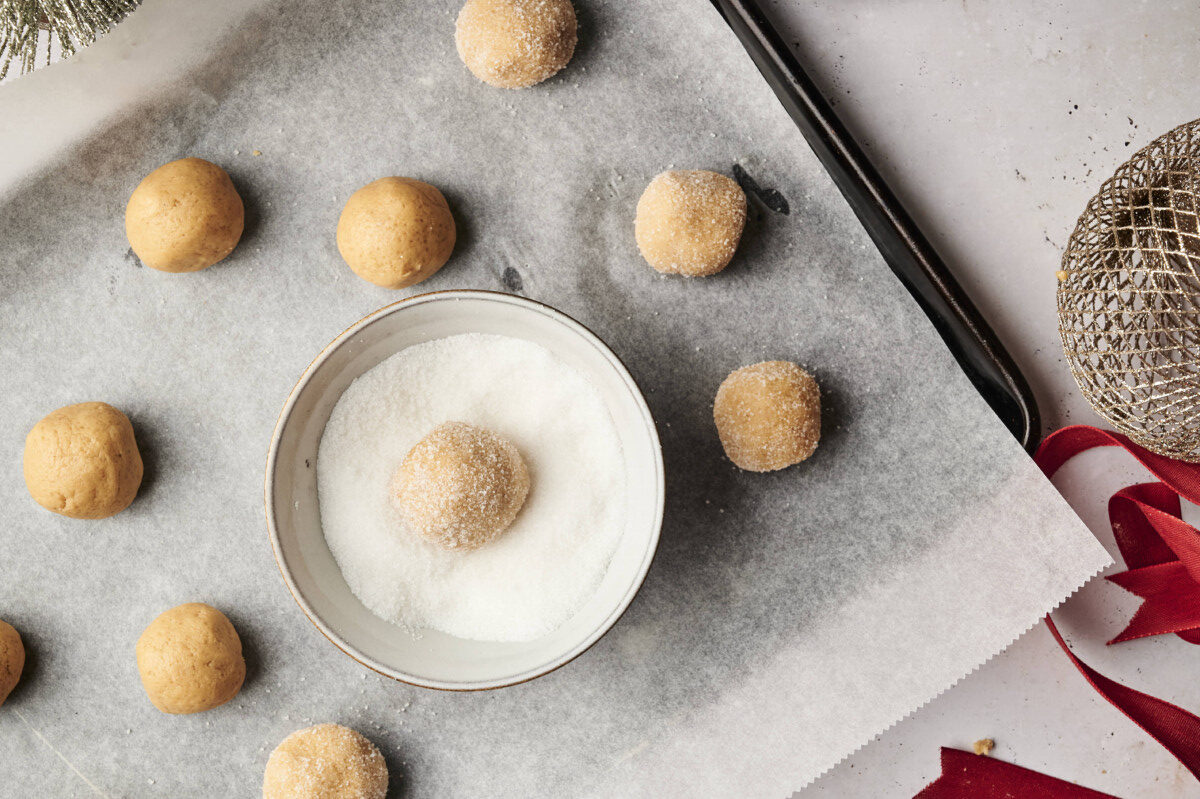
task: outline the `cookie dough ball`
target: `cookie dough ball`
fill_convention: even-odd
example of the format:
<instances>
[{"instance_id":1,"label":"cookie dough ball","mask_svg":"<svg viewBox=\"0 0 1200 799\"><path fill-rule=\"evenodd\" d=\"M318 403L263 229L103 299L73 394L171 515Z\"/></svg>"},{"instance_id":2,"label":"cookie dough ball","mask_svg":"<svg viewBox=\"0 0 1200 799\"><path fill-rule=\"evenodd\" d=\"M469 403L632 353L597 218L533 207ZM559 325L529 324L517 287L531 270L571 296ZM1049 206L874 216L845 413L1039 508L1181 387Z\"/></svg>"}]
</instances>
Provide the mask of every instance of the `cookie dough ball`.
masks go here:
<instances>
[{"instance_id":1,"label":"cookie dough ball","mask_svg":"<svg viewBox=\"0 0 1200 799\"><path fill-rule=\"evenodd\" d=\"M229 701L239 692L245 678L245 666L240 639L233 625L219 610L202 603L186 603L160 614L143 632L136 645L137 664L143 685L150 700L160 711L172 714L190 714L213 709Z\"/></svg>"},{"instance_id":2,"label":"cookie dough ball","mask_svg":"<svg viewBox=\"0 0 1200 799\"><path fill-rule=\"evenodd\" d=\"M244 209L242 201L227 173L219 166L199 158L186 158L168 163L151 172L136 188L128 201L125 218L127 238L134 252L143 263L157 270L176 273L198 271L219 262L230 254L240 239L244 226Z\"/></svg>"},{"instance_id":3,"label":"cookie dough ball","mask_svg":"<svg viewBox=\"0 0 1200 799\"><path fill-rule=\"evenodd\" d=\"M0 705L2 705L18 682L24 666L25 658L25 651L19 633L11 625L0 619Z\"/></svg>"},{"instance_id":4,"label":"cookie dough ball","mask_svg":"<svg viewBox=\"0 0 1200 799\"><path fill-rule=\"evenodd\" d=\"M779 470L807 459L816 449L820 435L820 397L817 383L810 374L795 364L784 361L769 361L744 367L732 372L719 387L714 404L714 417L720 440L729 459L741 469L758 472Z\"/></svg>"},{"instance_id":5,"label":"cookie dough ball","mask_svg":"<svg viewBox=\"0 0 1200 799\"><path fill-rule=\"evenodd\" d=\"M577 41L577 19L570 0L468 0L459 13L456 26L456 44L461 59L478 79L495 87L515 89L528 87L548 79L566 66L573 55Z\"/></svg>"},{"instance_id":6,"label":"cookie dough ball","mask_svg":"<svg viewBox=\"0 0 1200 799\"><path fill-rule=\"evenodd\" d=\"M644 191L637 205L635 228L636 241L645 260L659 272L695 277L717 274L726 267L735 253L744 227L747 210L746 196L738 184L728 177L711 171L666 171L654 178Z\"/></svg>"},{"instance_id":7,"label":"cookie dough ball","mask_svg":"<svg viewBox=\"0 0 1200 799\"><path fill-rule=\"evenodd\" d=\"M530 478L526 465L516 447L510 442L489 430L460 422L448 422L437 427L413 447L393 477L392 490L396 506L407 525L423 537L447 549L468 550L477 548L493 540L509 527L523 506L530 487Z\"/></svg>"},{"instance_id":8,"label":"cookie dough ball","mask_svg":"<svg viewBox=\"0 0 1200 799\"><path fill-rule=\"evenodd\" d=\"M103 402L89 402L59 408L40 420L27 435L23 460L24 477L29 493L43 507L58 514L81 519L98 519L111 516L126 508L137 494L143 475L143 464L129 419L119 410Z\"/></svg>"},{"instance_id":9,"label":"cookie dough ball","mask_svg":"<svg viewBox=\"0 0 1200 799\"><path fill-rule=\"evenodd\" d=\"M264 774L263 799L384 799L388 785L388 774L385 760L373 743L355 730L337 724L327 723L298 730L283 740L269 757Z\"/></svg>"},{"instance_id":10,"label":"cookie dough ball","mask_svg":"<svg viewBox=\"0 0 1200 799\"><path fill-rule=\"evenodd\" d=\"M338 248L344 260L359 277L384 288L401 289L423 281L438 271L450 257L456 241L455 223L445 198L436 187L415 179L400 177L386 177L366 185L351 195L340 216L336 236Z\"/></svg>"}]
</instances>

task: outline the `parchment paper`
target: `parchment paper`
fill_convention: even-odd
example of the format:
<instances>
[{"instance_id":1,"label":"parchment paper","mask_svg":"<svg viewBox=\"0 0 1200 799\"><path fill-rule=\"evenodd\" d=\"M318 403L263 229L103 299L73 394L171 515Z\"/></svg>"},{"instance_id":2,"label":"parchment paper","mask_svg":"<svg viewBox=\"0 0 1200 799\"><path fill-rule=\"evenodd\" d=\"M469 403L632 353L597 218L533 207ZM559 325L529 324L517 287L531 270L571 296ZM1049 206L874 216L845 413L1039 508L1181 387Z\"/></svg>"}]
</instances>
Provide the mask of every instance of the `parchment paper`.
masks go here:
<instances>
[{"instance_id":1,"label":"parchment paper","mask_svg":"<svg viewBox=\"0 0 1200 799\"><path fill-rule=\"evenodd\" d=\"M451 35L459 1L295 0L262 3L187 76L113 108L106 125L0 197L0 346L5 390L0 395L0 615L21 629L31 653L24 681L0 712L0 796L255 796L267 754L292 729L326 719L356 726L380 745L392 766L395 797L785 797L997 652L1109 560L972 389L923 317L891 274L708 0L579 0L581 46L568 71L539 88L514 94L480 85L458 62ZM594 649L556 673L520 686L481 694L445 694L407 687L367 671L327 643L290 599L272 560L261 511L264 457L280 404L311 357L346 325L398 296L357 280L339 259L332 234L341 205L356 187L385 174L415 175L444 188L459 221L459 244L451 264L413 292L464 286L510 290L556 305L596 330L626 362L645 391L662 435L668 474L667 518L656 562L632 609ZM148 466L142 493L130 510L101 523L66 520L40 510L25 493L20 466L24 434L44 413L68 402L106 400L131 414ZM123 238L123 203L140 178L158 164L190 154L227 167L248 204L248 232L229 261L194 275L167 275L139 266ZM667 166L742 170L753 208L739 255L722 276L696 281L661 278L640 260L632 236L633 207L648 179ZM824 439L811 461L776 474L743 474L723 459L710 416L715 387L732 368L766 358L796 359L818 375L825 405ZM160 715L144 697L132 652L140 631L162 609L198 599L227 611L245 641L250 672L241 696L223 709L188 717ZM23 78L61 87L105 62L83 58ZM0 118L33 111L37 93L0 91Z\"/></svg>"}]
</instances>

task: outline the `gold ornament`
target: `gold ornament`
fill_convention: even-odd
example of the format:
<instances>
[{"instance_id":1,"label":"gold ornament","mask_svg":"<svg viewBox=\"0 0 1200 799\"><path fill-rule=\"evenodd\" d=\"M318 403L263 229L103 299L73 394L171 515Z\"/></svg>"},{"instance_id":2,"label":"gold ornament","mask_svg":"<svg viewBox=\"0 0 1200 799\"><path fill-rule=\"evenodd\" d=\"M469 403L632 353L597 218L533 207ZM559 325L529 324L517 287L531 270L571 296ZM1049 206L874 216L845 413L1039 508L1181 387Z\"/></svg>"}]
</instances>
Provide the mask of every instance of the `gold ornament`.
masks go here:
<instances>
[{"instance_id":1,"label":"gold ornament","mask_svg":"<svg viewBox=\"0 0 1200 799\"><path fill-rule=\"evenodd\" d=\"M1200 147L1200 119L1175 128L1138 151L1105 182L1087 206L1069 240L1058 276L1057 298L1061 339L1070 369L1086 400L1103 419L1139 444L1157 453L1189 461L1200 461Z\"/></svg>"}]
</instances>

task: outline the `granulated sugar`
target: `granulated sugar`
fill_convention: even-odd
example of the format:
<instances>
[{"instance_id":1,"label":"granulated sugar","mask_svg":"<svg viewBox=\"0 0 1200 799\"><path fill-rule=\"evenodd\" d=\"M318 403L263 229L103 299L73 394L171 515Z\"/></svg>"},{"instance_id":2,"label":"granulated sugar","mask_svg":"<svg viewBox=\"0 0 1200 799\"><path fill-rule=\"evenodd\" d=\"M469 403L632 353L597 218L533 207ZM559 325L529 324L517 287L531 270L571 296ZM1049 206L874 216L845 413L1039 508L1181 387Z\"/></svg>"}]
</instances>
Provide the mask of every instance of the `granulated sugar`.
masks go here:
<instances>
[{"instance_id":1,"label":"granulated sugar","mask_svg":"<svg viewBox=\"0 0 1200 799\"><path fill-rule=\"evenodd\" d=\"M468 334L408 347L355 380L339 399L326 426L318 449L317 476L321 518L326 540L353 593L376 615L411 629L430 628L463 638L498 641L528 641L554 630L582 606L600 583L622 533L626 489L622 453L614 424L596 389L583 376L536 344L504 336ZM527 502L510 528L494 541L472 552L446 551L407 530L389 498L389 480L410 449L435 426L448 421L462 421L492 430L515 444L529 468L531 484Z\"/></svg>"}]
</instances>

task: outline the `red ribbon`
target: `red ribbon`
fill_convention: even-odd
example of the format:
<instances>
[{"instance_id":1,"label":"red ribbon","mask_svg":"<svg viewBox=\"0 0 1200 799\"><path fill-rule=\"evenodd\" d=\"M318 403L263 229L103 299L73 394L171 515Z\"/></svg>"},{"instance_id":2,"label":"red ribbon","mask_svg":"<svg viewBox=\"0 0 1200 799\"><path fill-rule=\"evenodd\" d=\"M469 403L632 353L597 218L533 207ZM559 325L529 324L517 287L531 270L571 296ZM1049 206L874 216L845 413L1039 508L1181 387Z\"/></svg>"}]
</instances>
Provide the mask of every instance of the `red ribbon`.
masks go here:
<instances>
[{"instance_id":1,"label":"red ribbon","mask_svg":"<svg viewBox=\"0 0 1200 799\"><path fill-rule=\"evenodd\" d=\"M1119 799L1111 795L1098 792L988 757L950 748L941 748L941 776L916 795L915 799L1043 799Z\"/></svg>"},{"instance_id":2,"label":"red ribbon","mask_svg":"<svg viewBox=\"0 0 1200 799\"><path fill-rule=\"evenodd\" d=\"M1153 635L1174 633L1190 643L1200 643L1200 531L1180 519L1180 496L1200 505L1200 465L1176 461L1146 450L1124 436L1089 426L1071 426L1059 430L1045 438L1033 459L1048 477L1074 455L1099 446L1120 446L1134 456L1162 482L1134 485L1121 490L1110 499L1109 513L1116 541L1129 570L1107 578L1145 600L1127 626L1110 644ZM950 749L942 749L942 775L914 799L1005 799L1030 796L1081 799L1112 797L992 759ZM1058 645L1096 691L1173 754L1195 776L1200 779L1200 717L1168 702L1130 688L1101 675L1074 655L1049 616L1045 620Z\"/></svg>"},{"instance_id":3,"label":"red ribbon","mask_svg":"<svg viewBox=\"0 0 1200 799\"><path fill-rule=\"evenodd\" d=\"M1200 505L1200 466L1175 461L1142 448L1121 435L1086 426L1072 426L1053 433L1042 444L1034 458L1048 477L1074 455L1097 446L1122 446L1164 482L1133 485L1116 493L1109 501L1109 515L1117 545L1129 570L1106 578L1145 600L1127 627L1109 644L1172 632L1190 643L1200 643L1200 531L1180 519L1180 495Z\"/></svg>"},{"instance_id":4,"label":"red ribbon","mask_svg":"<svg viewBox=\"0 0 1200 799\"><path fill-rule=\"evenodd\" d=\"M1179 496L1200 505L1200 465L1183 463L1150 452L1121 435L1087 426L1072 426L1058 430L1045 439L1034 458L1048 478L1072 456L1098 446L1121 446L1163 482L1133 486L1117 493L1110 501L1110 515L1119 547L1131 570L1110 579L1147 599L1126 628L1114 641L1174 631L1193 641L1200 620L1200 532L1179 519ZM1096 672L1073 654L1049 616L1045 620L1056 641L1093 688L1179 759L1192 774L1200 778L1200 717L1161 699L1133 690ZM1168 488L1178 496L1170 499ZM1182 588L1181 594L1169 593Z\"/></svg>"},{"instance_id":5,"label":"red ribbon","mask_svg":"<svg viewBox=\"0 0 1200 799\"><path fill-rule=\"evenodd\" d=\"M1116 540L1129 570L1106 578L1145 600L1128 625L1110 644L1166 633L1175 633L1190 643L1200 643L1200 531L1180 519L1180 496L1163 483L1149 483L1131 486L1118 492L1110 500L1109 513Z\"/></svg>"}]
</instances>

